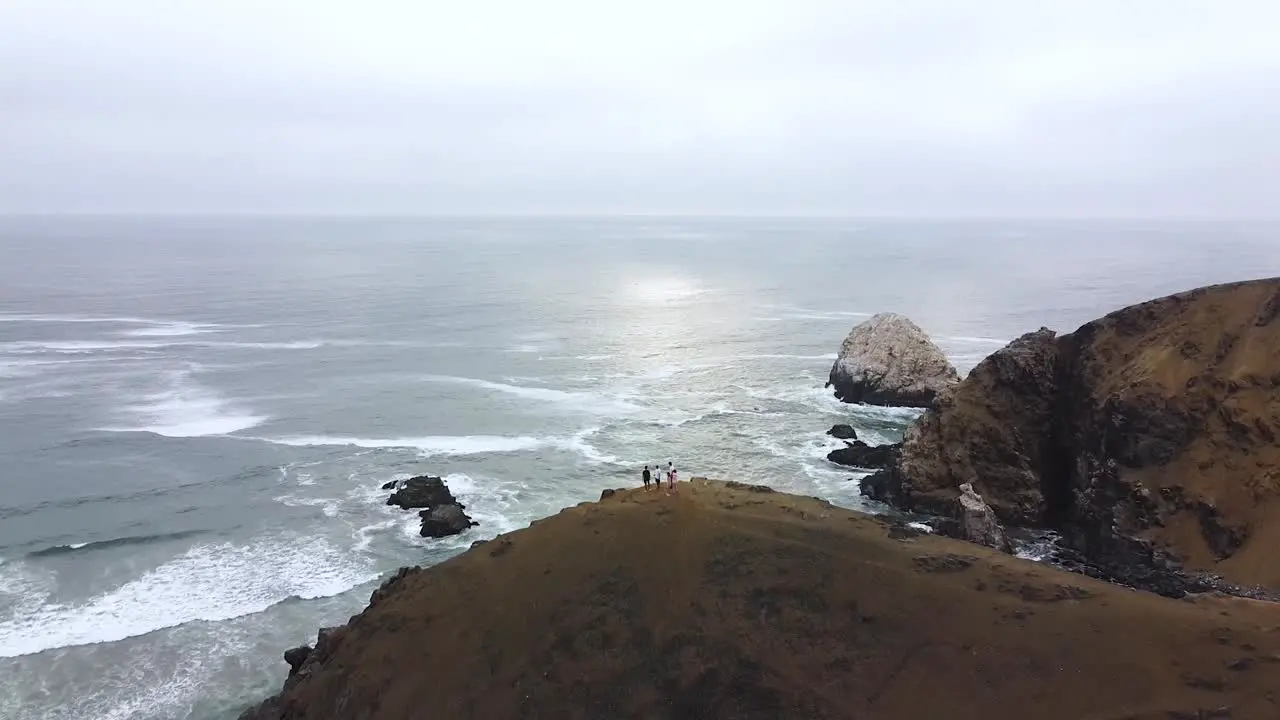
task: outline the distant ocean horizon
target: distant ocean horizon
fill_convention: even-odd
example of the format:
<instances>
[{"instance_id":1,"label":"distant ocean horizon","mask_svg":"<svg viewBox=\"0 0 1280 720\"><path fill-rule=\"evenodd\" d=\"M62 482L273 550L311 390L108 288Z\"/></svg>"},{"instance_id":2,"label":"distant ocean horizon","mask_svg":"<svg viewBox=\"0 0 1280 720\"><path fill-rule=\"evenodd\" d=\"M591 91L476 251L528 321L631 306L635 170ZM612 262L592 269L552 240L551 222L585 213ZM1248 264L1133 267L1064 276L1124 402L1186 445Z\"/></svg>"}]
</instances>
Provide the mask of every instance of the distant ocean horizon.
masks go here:
<instances>
[{"instance_id":1,"label":"distant ocean horizon","mask_svg":"<svg viewBox=\"0 0 1280 720\"><path fill-rule=\"evenodd\" d=\"M613 487L638 483L642 466L674 462L682 474L740 479L876 512L858 493L858 474L826 462L831 424L850 423L871 443L896 441L917 411L841 405L822 384L850 328L878 311L903 312L927 330L962 373L1017 336L1044 326L1062 332L1129 304L1204 285L1280 275L1280 221L883 219L821 217L563 216L443 217L149 215L0 216L0 717L226 719L279 687L287 669L280 654L362 609L380 579L401 565L434 563ZM442 475L480 525L454 538L418 538L416 515L385 506L384 482L423 473Z\"/></svg>"}]
</instances>

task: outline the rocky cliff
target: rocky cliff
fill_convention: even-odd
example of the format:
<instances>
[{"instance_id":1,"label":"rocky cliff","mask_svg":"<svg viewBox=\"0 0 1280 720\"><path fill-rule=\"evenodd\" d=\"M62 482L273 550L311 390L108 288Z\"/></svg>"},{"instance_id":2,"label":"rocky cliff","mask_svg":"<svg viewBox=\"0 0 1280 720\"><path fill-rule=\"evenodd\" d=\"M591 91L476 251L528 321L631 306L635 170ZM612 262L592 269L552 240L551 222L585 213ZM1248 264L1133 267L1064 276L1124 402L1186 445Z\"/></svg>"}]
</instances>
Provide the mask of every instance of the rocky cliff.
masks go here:
<instances>
[{"instance_id":1,"label":"rocky cliff","mask_svg":"<svg viewBox=\"0 0 1280 720\"><path fill-rule=\"evenodd\" d=\"M1122 309L1060 337L1045 329L1023 336L988 358L906 433L901 453L890 469L865 484L867 493L903 508L955 516L960 485L971 483L1004 523L1060 529L1068 546L1108 576L1177 595L1186 588L1165 586L1165 571L1190 570L1219 574L1236 583L1280 588L1280 408L1280 278L1197 289Z\"/></svg>"},{"instance_id":2,"label":"rocky cliff","mask_svg":"<svg viewBox=\"0 0 1280 720\"><path fill-rule=\"evenodd\" d=\"M404 569L375 592L369 607L345 626L321 631L315 650L290 651L295 670L281 694L244 713L245 720L403 720L411 718L831 718L1146 719L1184 717L1275 718L1280 677L1280 619L1275 606L1239 599L1203 597L1184 603L1132 591L831 506L819 500L784 495L753 486L698 480L681 484L677 495L621 490L491 541L436 567Z\"/></svg>"}]
</instances>

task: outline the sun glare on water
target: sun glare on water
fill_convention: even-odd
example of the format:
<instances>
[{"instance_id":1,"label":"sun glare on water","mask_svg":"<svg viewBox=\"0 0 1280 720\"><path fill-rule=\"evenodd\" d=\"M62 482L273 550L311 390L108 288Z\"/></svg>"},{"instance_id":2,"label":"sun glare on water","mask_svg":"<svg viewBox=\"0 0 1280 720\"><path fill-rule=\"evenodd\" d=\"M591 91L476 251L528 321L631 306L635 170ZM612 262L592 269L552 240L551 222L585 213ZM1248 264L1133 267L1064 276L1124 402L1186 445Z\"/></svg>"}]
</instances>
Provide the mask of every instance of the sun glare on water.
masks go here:
<instances>
[{"instance_id":1,"label":"sun glare on water","mask_svg":"<svg viewBox=\"0 0 1280 720\"><path fill-rule=\"evenodd\" d=\"M674 276L646 278L632 281L625 289L627 299L634 304L647 305L662 305L681 301L702 295L709 291L690 279Z\"/></svg>"}]
</instances>

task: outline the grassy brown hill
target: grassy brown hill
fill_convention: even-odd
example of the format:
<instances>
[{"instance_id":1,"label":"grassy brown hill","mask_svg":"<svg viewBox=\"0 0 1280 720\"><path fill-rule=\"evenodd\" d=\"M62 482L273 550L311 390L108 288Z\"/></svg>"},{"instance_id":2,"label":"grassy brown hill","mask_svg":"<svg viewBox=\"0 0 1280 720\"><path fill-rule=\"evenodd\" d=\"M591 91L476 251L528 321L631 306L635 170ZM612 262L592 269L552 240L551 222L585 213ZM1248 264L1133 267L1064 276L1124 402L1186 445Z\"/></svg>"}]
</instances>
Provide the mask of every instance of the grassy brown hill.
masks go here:
<instances>
[{"instance_id":1,"label":"grassy brown hill","mask_svg":"<svg viewBox=\"0 0 1280 720\"><path fill-rule=\"evenodd\" d=\"M1047 329L1023 336L976 367L951 395L927 413L908 431L897 465L865 486L873 495L907 509L953 515L960 484L971 482L1005 523L1048 526L1060 529L1070 544L1113 574L1176 595L1179 588L1158 581L1160 569L1182 567L1219 574L1235 583L1280 589L1280 348L1280 278L1202 288L1124 308L1060 337Z\"/></svg>"},{"instance_id":2,"label":"grassy brown hill","mask_svg":"<svg viewBox=\"0 0 1280 720\"><path fill-rule=\"evenodd\" d=\"M1216 596L1177 601L1125 589L952 540L925 535L816 500L695 478L672 497L630 489L574 508L482 545L434 568L406 570L375 594L370 607L344 627L329 631L279 695L245 714L250 719L558 718L1095 718L1280 718L1280 605Z\"/></svg>"}]
</instances>

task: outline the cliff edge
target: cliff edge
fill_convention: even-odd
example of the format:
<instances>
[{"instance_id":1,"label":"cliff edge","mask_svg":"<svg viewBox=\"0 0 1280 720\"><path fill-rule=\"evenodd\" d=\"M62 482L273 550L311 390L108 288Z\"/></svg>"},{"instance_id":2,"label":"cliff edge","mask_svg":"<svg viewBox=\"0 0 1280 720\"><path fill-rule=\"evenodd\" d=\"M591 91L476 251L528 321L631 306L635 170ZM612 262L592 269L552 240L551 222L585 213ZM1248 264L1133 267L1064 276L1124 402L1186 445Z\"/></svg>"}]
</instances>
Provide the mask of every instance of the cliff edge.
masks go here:
<instances>
[{"instance_id":1,"label":"cliff edge","mask_svg":"<svg viewBox=\"0 0 1280 720\"><path fill-rule=\"evenodd\" d=\"M291 657L297 666L281 694L244 713L245 720L398 720L410 718L920 718L924 717L1063 718L1276 717L1280 669L1280 613L1274 605L1241 599L1206 597L1180 602L1128 590L958 541L921 534L906 526L753 486L696 479L672 495L621 490L483 544L436 567L404 569L375 593L368 608L343 627L324 630L315 650Z\"/></svg>"}]
</instances>

